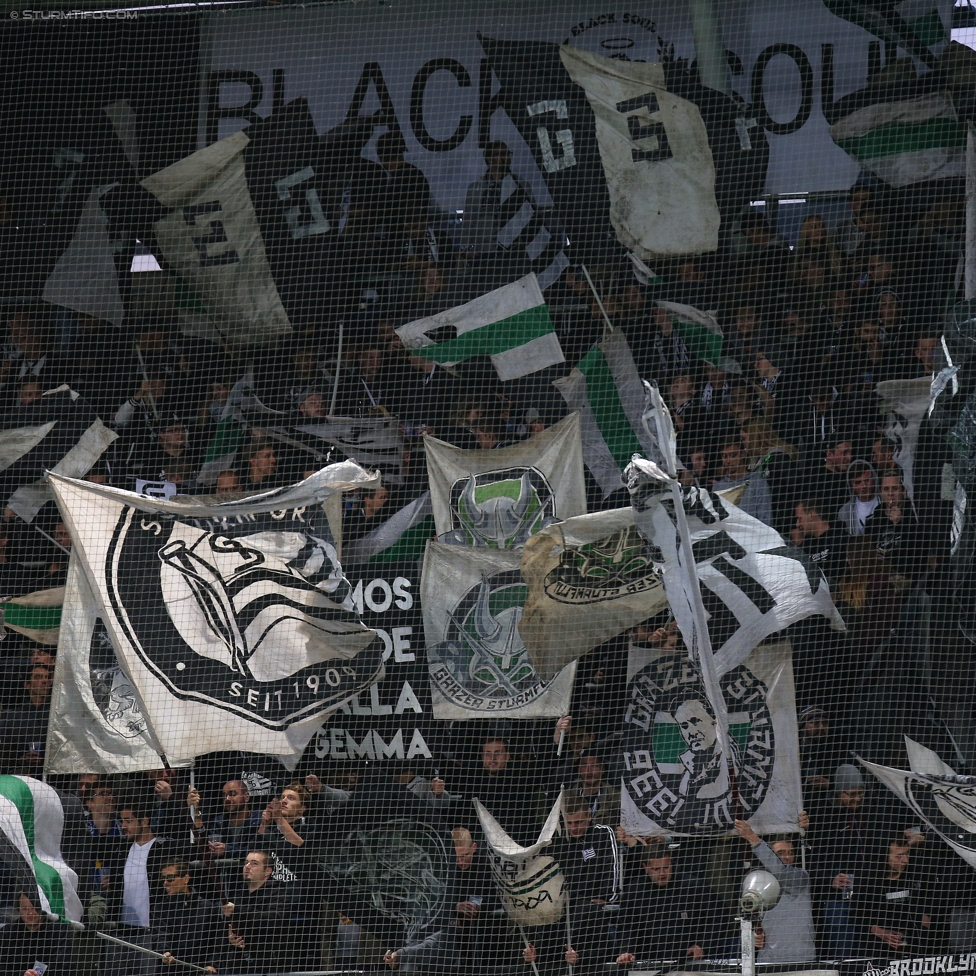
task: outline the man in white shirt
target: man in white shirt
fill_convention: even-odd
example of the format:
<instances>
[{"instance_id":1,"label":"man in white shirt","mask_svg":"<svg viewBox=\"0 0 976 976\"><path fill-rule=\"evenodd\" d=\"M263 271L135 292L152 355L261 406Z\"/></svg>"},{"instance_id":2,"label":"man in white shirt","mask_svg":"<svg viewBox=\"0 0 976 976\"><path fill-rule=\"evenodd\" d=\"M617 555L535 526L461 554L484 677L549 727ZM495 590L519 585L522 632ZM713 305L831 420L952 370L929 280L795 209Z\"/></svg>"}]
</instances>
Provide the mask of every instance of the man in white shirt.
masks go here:
<instances>
[{"instance_id":1,"label":"man in white shirt","mask_svg":"<svg viewBox=\"0 0 976 976\"><path fill-rule=\"evenodd\" d=\"M118 928L115 933L120 939L152 950L150 879L148 864L152 849L158 842L151 828L149 811L133 804L122 808L119 812L123 836L130 844L122 873L121 907ZM108 976L151 976L155 971L156 959L136 950L109 944L102 971ZM118 897L117 873L113 869L109 874L109 880L113 882L113 893Z\"/></svg>"}]
</instances>

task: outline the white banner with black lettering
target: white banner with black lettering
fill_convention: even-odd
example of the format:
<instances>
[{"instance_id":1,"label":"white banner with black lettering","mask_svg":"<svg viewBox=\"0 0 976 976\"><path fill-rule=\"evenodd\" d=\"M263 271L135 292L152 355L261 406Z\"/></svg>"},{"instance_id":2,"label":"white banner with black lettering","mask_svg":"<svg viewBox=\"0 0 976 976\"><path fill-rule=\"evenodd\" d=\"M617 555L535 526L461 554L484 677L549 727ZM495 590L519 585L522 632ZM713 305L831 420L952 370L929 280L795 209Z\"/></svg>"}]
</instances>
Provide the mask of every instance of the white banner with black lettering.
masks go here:
<instances>
[{"instance_id":1,"label":"white banner with black lettering","mask_svg":"<svg viewBox=\"0 0 976 976\"><path fill-rule=\"evenodd\" d=\"M208 18L200 48L211 55L202 75L200 146L232 133L305 94L320 134L352 117L373 115L376 125L400 128L408 145L407 161L423 169L439 206L452 212L463 208L466 188L485 172L481 146L489 139L503 139L514 149L513 171L527 179L540 202L548 199L544 178L512 120L498 108L479 33L490 38L567 43L590 53L652 63L660 60L659 49L673 44L675 59L695 59L689 6L681 0L644 0L609 6L586 0L553 0L543 5L490 5L430 0L422 4L329 4L304 8L225 10ZM765 192L844 191L856 180L860 167L829 137L833 101L866 86L871 58L881 42L864 28L833 14L822 0L792 0L786 17L781 0L748 0L723 10L724 43L729 53L732 87L751 108L751 119L773 135ZM952 0L934 0L944 25L950 23Z\"/></svg>"}]
</instances>

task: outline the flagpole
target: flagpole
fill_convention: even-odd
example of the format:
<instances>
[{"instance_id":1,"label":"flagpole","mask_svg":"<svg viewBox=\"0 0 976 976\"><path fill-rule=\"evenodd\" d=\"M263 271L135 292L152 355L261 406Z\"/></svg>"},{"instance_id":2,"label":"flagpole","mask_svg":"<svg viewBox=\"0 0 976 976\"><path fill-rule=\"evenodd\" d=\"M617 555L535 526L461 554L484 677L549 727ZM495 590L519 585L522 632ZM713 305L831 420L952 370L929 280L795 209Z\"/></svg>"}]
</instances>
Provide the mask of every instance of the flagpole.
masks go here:
<instances>
[{"instance_id":1,"label":"flagpole","mask_svg":"<svg viewBox=\"0 0 976 976\"><path fill-rule=\"evenodd\" d=\"M570 894L565 890L565 923L567 943L567 952L572 950L571 926L570 919ZM567 962L567 967L569 976L573 976L574 972L574 966Z\"/></svg>"},{"instance_id":2,"label":"flagpole","mask_svg":"<svg viewBox=\"0 0 976 976\"><path fill-rule=\"evenodd\" d=\"M689 588L695 625L694 646L688 649L693 658L697 660L708 697L716 714L716 737L728 764L732 766L732 755L729 744L727 711L723 693L713 667L713 654L707 624L707 617L702 599L699 579L680 484L677 478L677 462L672 439L665 430L661 413L664 406L655 383L651 388L655 394L653 414L657 432L658 441L670 480L675 512L675 521L684 557L681 562L691 584Z\"/></svg>"},{"instance_id":3,"label":"flagpole","mask_svg":"<svg viewBox=\"0 0 976 976\"><path fill-rule=\"evenodd\" d=\"M967 126L965 178L965 246L964 269L964 296L968 301L976 297L976 133L971 122Z\"/></svg>"},{"instance_id":4,"label":"flagpole","mask_svg":"<svg viewBox=\"0 0 976 976\"><path fill-rule=\"evenodd\" d=\"M109 935L99 930L94 933L99 937L103 939L139 952L159 960L164 960L164 955L155 951L126 941ZM202 972L207 972L207 969L171 956L172 964Z\"/></svg>"},{"instance_id":5,"label":"flagpole","mask_svg":"<svg viewBox=\"0 0 976 976\"><path fill-rule=\"evenodd\" d=\"M586 266L582 264L580 266L585 276L591 290L596 300L603 317L609 333L613 333L614 329L609 318L601 298L597 291Z\"/></svg>"},{"instance_id":6,"label":"flagpole","mask_svg":"<svg viewBox=\"0 0 976 976\"><path fill-rule=\"evenodd\" d=\"M344 321L340 318L338 325L338 338L336 360L335 375L330 405L329 415L334 416L335 412L342 360L344 328Z\"/></svg>"},{"instance_id":7,"label":"flagpole","mask_svg":"<svg viewBox=\"0 0 976 976\"><path fill-rule=\"evenodd\" d=\"M524 929L521 923L517 921L517 926L525 944L526 949L529 949L531 945L528 940ZM535 976L540 976L536 961L529 961Z\"/></svg>"},{"instance_id":8,"label":"flagpole","mask_svg":"<svg viewBox=\"0 0 976 976\"><path fill-rule=\"evenodd\" d=\"M148 396L151 408L155 418L158 420L160 415L152 392L148 389L149 379L143 355L140 346L136 342L135 348L142 372L147 385L146 395Z\"/></svg>"}]
</instances>

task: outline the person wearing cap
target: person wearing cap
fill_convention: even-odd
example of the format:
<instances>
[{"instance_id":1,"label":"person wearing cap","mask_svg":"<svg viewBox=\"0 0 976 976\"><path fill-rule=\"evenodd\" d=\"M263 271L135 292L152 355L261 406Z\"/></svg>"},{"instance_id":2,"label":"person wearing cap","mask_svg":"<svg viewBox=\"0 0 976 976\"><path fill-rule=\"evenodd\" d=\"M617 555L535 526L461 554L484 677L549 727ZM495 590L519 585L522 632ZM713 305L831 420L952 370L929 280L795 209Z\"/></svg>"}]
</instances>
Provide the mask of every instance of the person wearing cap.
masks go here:
<instances>
[{"instance_id":1,"label":"person wearing cap","mask_svg":"<svg viewBox=\"0 0 976 976\"><path fill-rule=\"evenodd\" d=\"M887 793L873 795L868 801L863 774L856 765L846 763L837 767L833 775L833 789L827 798L814 800L810 808L810 829L807 834L816 857L812 873L823 903L822 925L824 950L828 958L849 958L857 949L859 937L851 915L851 906L859 897L859 886L866 881L875 852L884 846L884 838L896 829L904 832L912 826L908 809ZM922 838L909 830L911 844Z\"/></svg>"},{"instance_id":2,"label":"person wearing cap","mask_svg":"<svg viewBox=\"0 0 976 976\"><path fill-rule=\"evenodd\" d=\"M798 714L798 727L800 735L800 758L801 780L805 794L830 790L833 773L843 762L846 751L838 738L826 710L817 704L805 706Z\"/></svg>"}]
</instances>

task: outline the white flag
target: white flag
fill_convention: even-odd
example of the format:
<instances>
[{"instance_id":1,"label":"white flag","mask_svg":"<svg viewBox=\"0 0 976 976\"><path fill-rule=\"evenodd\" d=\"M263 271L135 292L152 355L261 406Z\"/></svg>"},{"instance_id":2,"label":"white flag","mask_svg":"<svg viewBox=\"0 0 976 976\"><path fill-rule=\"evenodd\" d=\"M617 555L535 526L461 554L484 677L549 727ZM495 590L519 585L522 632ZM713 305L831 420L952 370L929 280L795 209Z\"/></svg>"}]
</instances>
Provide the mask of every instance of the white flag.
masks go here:
<instances>
[{"instance_id":1,"label":"white flag","mask_svg":"<svg viewBox=\"0 0 976 976\"><path fill-rule=\"evenodd\" d=\"M162 750L149 729L141 699L120 665L110 638L99 618L98 605L76 556L73 552L70 558L62 613L45 755L45 771L48 775L85 773L114 774L156 769L163 765Z\"/></svg>"},{"instance_id":2,"label":"white flag","mask_svg":"<svg viewBox=\"0 0 976 976\"><path fill-rule=\"evenodd\" d=\"M714 671L719 676L742 664L760 641L811 615L827 616L836 630L847 628L833 603L823 574L796 545L786 542L778 532L736 507L727 496L693 487L684 489L682 494L702 597L708 617L708 631L714 655ZM649 462L636 458L628 470L635 511L635 523L658 553L664 570L664 583L670 605L687 644L695 628L686 573L681 569L680 544L671 493L663 494Z\"/></svg>"},{"instance_id":3,"label":"white flag","mask_svg":"<svg viewBox=\"0 0 976 976\"><path fill-rule=\"evenodd\" d=\"M697 671L689 665L687 653L632 645L629 650L627 695L622 728L621 824L633 837L657 834L702 836L727 834L737 816L748 820L757 833L795 832L802 805L796 716L790 642L774 640L755 649L744 663L717 679L728 724L731 761L722 753L718 743L716 710Z\"/></svg>"},{"instance_id":4,"label":"white flag","mask_svg":"<svg viewBox=\"0 0 976 976\"><path fill-rule=\"evenodd\" d=\"M911 767L908 772L858 759L861 763L908 806L919 820L927 824L957 853L976 869L976 777L956 774L935 752L905 736L906 749Z\"/></svg>"},{"instance_id":5,"label":"white flag","mask_svg":"<svg viewBox=\"0 0 976 976\"><path fill-rule=\"evenodd\" d=\"M566 899L564 890L565 882L561 867L554 859L541 853L551 842L559 825L562 795L560 794L553 806L535 844L525 849L516 843L476 797L473 801L491 856L490 860L493 877L501 902L509 917L519 925L532 926L552 924L562 918Z\"/></svg>"},{"instance_id":6,"label":"white flag","mask_svg":"<svg viewBox=\"0 0 976 976\"><path fill-rule=\"evenodd\" d=\"M605 58L565 44L560 50L561 59L572 79L583 88L595 115L596 133L611 203L610 216L618 241L646 261L668 256L708 252L717 249L720 216L715 196L715 167L700 109L692 102L668 92L663 65L656 63L632 62Z\"/></svg>"},{"instance_id":7,"label":"white flag","mask_svg":"<svg viewBox=\"0 0 976 976\"><path fill-rule=\"evenodd\" d=\"M291 332L291 325L274 282L247 182L243 155L250 138L242 131L206 147L143 180L141 185L173 211L155 225L156 236L166 260L203 296L216 329L226 340L239 344L269 341Z\"/></svg>"},{"instance_id":8,"label":"white flag","mask_svg":"<svg viewBox=\"0 0 976 976\"><path fill-rule=\"evenodd\" d=\"M52 475L51 482L88 583L124 671L141 699L153 734L171 762L223 749L289 756L299 753L324 718L383 676L383 643L359 621L338 559L323 502L337 491L375 485L375 480L354 462L345 462L325 468L297 485L224 502L217 496L185 496L166 501Z\"/></svg>"},{"instance_id":9,"label":"white flag","mask_svg":"<svg viewBox=\"0 0 976 976\"><path fill-rule=\"evenodd\" d=\"M471 546L504 549L521 548L527 538L554 521L586 513L586 505L579 415L574 413L548 429L512 446L494 450L464 450L431 437L424 438L434 519L439 541Z\"/></svg>"},{"instance_id":10,"label":"white flag","mask_svg":"<svg viewBox=\"0 0 976 976\"><path fill-rule=\"evenodd\" d=\"M520 571L521 553L430 542L427 546L422 575L422 606L434 718L447 720L556 718L568 713L576 667L573 662L546 681L536 673L518 630L528 592Z\"/></svg>"}]
</instances>

